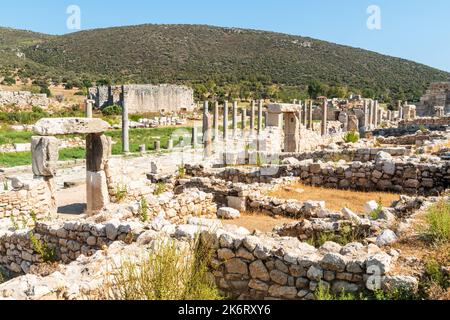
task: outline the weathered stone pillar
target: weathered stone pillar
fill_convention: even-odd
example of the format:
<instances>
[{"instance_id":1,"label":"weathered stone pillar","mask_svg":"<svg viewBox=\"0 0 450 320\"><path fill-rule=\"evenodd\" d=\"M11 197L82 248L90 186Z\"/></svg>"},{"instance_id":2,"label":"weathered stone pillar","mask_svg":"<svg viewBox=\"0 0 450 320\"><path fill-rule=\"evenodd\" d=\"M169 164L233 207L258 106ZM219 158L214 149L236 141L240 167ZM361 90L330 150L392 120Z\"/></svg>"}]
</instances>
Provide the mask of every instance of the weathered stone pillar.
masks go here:
<instances>
[{"instance_id":1,"label":"weathered stone pillar","mask_svg":"<svg viewBox=\"0 0 450 320\"><path fill-rule=\"evenodd\" d=\"M369 110L368 101L365 99L364 98L363 105L364 112L363 123L364 121L363 126L364 130L366 130L368 129L369 117Z\"/></svg>"},{"instance_id":2,"label":"weathered stone pillar","mask_svg":"<svg viewBox=\"0 0 450 320\"><path fill-rule=\"evenodd\" d=\"M214 130L214 141L218 141L219 137L219 120L220 122L219 115L219 103L220 102L216 101L214 107L214 116L213 120Z\"/></svg>"},{"instance_id":3,"label":"weathered stone pillar","mask_svg":"<svg viewBox=\"0 0 450 320\"><path fill-rule=\"evenodd\" d=\"M174 142L172 138L171 137L168 141L168 145L167 149L170 151L172 151L174 147Z\"/></svg>"},{"instance_id":4,"label":"weathered stone pillar","mask_svg":"<svg viewBox=\"0 0 450 320\"><path fill-rule=\"evenodd\" d=\"M302 121L304 126L306 127L307 126L308 118L308 108L307 101L304 101L303 104L303 118L302 116L303 120Z\"/></svg>"},{"instance_id":5,"label":"weathered stone pillar","mask_svg":"<svg viewBox=\"0 0 450 320\"><path fill-rule=\"evenodd\" d=\"M252 100L251 105L250 122L250 129L252 134L253 134L255 127L255 115L256 107L255 102L256 101Z\"/></svg>"},{"instance_id":6,"label":"weathered stone pillar","mask_svg":"<svg viewBox=\"0 0 450 320\"><path fill-rule=\"evenodd\" d=\"M314 129L313 116L313 102L311 99L309 102L308 123L308 129L312 130Z\"/></svg>"},{"instance_id":7,"label":"weathered stone pillar","mask_svg":"<svg viewBox=\"0 0 450 320\"><path fill-rule=\"evenodd\" d=\"M369 123L368 128L370 131L373 127L374 110L373 109L374 107L373 100L370 100L369 103Z\"/></svg>"},{"instance_id":8,"label":"weathered stone pillar","mask_svg":"<svg viewBox=\"0 0 450 320\"><path fill-rule=\"evenodd\" d=\"M404 107L400 106L398 111L399 113L397 114L399 114L398 118L399 120L403 120L403 108Z\"/></svg>"},{"instance_id":9,"label":"weathered stone pillar","mask_svg":"<svg viewBox=\"0 0 450 320\"><path fill-rule=\"evenodd\" d=\"M328 118L327 111L328 108L327 103L328 105L326 98L324 102L323 101L322 113L322 117L321 132L322 136L324 136L328 134L328 125L327 123L328 121L327 116Z\"/></svg>"},{"instance_id":10,"label":"weathered stone pillar","mask_svg":"<svg viewBox=\"0 0 450 320\"><path fill-rule=\"evenodd\" d=\"M32 167L32 169L34 176L39 177L53 177L56 175L56 171L59 154L58 153L59 145L59 141L56 137L50 136L36 136L31 139Z\"/></svg>"},{"instance_id":11,"label":"weathered stone pillar","mask_svg":"<svg viewBox=\"0 0 450 320\"><path fill-rule=\"evenodd\" d=\"M87 172L86 185L87 207L87 215L93 215L102 209L110 202L108 190L107 179L105 170L107 166L108 160L111 154L111 139L100 133L92 133L87 135L86 142L86 164Z\"/></svg>"},{"instance_id":12,"label":"weathered stone pillar","mask_svg":"<svg viewBox=\"0 0 450 320\"><path fill-rule=\"evenodd\" d=\"M128 108L126 100L126 93L125 86L122 86L122 150L125 154L130 152L129 145L129 123L128 112Z\"/></svg>"},{"instance_id":13,"label":"weathered stone pillar","mask_svg":"<svg viewBox=\"0 0 450 320\"><path fill-rule=\"evenodd\" d=\"M380 122L379 115L379 105L377 100L375 100L374 105L374 128L377 128L379 125L379 120Z\"/></svg>"},{"instance_id":14,"label":"weathered stone pillar","mask_svg":"<svg viewBox=\"0 0 450 320\"><path fill-rule=\"evenodd\" d=\"M202 135L203 133L203 136L207 129L206 124L207 126L206 119L209 114L209 105L208 101L205 101L203 105L203 109L202 124Z\"/></svg>"},{"instance_id":15,"label":"weathered stone pillar","mask_svg":"<svg viewBox=\"0 0 450 320\"><path fill-rule=\"evenodd\" d=\"M203 135L204 155L205 158L211 156L213 148L212 147L212 130L213 118L210 114L206 114L205 121L205 125Z\"/></svg>"},{"instance_id":16,"label":"weathered stone pillar","mask_svg":"<svg viewBox=\"0 0 450 320\"><path fill-rule=\"evenodd\" d=\"M225 101L224 103L223 120L223 138L225 142L228 138L228 112L229 114L228 107L228 101Z\"/></svg>"},{"instance_id":17,"label":"weathered stone pillar","mask_svg":"<svg viewBox=\"0 0 450 320\"><path fill-rule=\"evenodd\" d=\"M247 112L246 108L242 108L242 114L241 125L242 133L243 135L246 128L247 116Z\"/></svg>"},{"instance_id":18,"label":"weathered stone pillar","mask_svg":"<svg viewBox=\"0 0 450 320\"><path fill-rule=\"evenodd\" d=\"M86 107L85 114L86 118L92 118L93 116L93 105L95 102L94 100L88 99L86 101Z\"/></svg>"},{"instance_id":19,"label":"weathered stone pillar","mask_svg":"<svg viewBox=\"0 0 450 320\"><path fill-rule=\"evenodd\" d=\"M158 140L154 141L154 148L155 152L160 153L161 151L161 142L158 138Z\"/></svg>"},{"instance_id":20,"label":"weathered stone pillar","mask_svg":"<svg viewBox=\"0 0 450 320\"><path fill-rule=\"evenodd\" d=\"M260 100L258 106L258 134L261 134L263 129L263 100Z\"/></svg>"},{"instance_id":21,"label":"weathered stone pillar","mask_svg":"<svg viewBox=\"0 0 450 320\"><path fill-rule=\"evenodd\" d=\"M238 113L238 104L236 100L234 103L233 101L232 117L233 133L233 137L236 137L237 133L237 129L238 127L237 123Z\"/></svg>"},{"instance_id":22,"label":"weathered stone pillar","mask_svg":"<svg viewBox=\"0 0 450 320\"><path fill-rule=\"evenodd\" d=\"M195 123L192 129L192 141L191 141L193 148L196 148L198 145L198 126L197 128Z\"/></svg>"},{"instance_id":23,"label":"weathered stone pillar","mask_svg":"<svg viewBox=\"0 0 450 320\"><path fill-rule=\"evenodd\" d=\"M146 152L146 146L147 145L143 144L139 146L139 151L141 154L145 154Z\"/></svg>"},{"instance_id":24,"label":"weathered stone pillar","mask_svg":"<svg viewBox=\"0 0 450 320\"><path fill-rule=\"evenodd\" d=\"M297 113L293 112L289 112L284 114L285 123L284 132L285 133L284 150L286 152L299 152L300 128L300 119Z\"/></svg>"}]
</instances>

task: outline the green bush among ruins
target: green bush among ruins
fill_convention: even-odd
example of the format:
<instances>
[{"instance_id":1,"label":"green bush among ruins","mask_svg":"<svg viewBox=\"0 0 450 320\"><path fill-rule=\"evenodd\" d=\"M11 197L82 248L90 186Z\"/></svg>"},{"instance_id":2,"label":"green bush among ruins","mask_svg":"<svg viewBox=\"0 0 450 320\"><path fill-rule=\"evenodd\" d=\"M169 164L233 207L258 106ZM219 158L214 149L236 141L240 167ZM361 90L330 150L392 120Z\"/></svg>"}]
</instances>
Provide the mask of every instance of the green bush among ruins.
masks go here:
<instances>
[{"instance_id":1,"label":"green bush among ruins","mask_svg":"<svg viewBox=\"0 0 450 320\"><path fill-rule=\"evenodd\" d=\"M353 131L346 133L346 135L344 137L344 141L347 143L355 143L359 141L360 137L358 133L354 131Z\"/></svg>"},{"instance_id":2,"label":"green bush among ruins","mask_svg":"<svg viewBox=\"0 0 450 320\"><path fill-rule=\"evenodd\" d=\"M151 253L148 257L137 263L126 261L122 263L118 270L113 272L112 280L107 285L108 299L115 300L217 300L222 299L213 277L210 276L209 269L209 265L212 255L211 249L204 245L198 240L193 244L194 248L192 255L181 254L179 249L173 240L167 240L167 242L161 240L158 249Z\"/></svg>"},{"instance_id":3,"label":"green bush among ruins","mask_svg":"<svg viewBox=\"0 0 450 320\"><path fill-rule=\"evenodd\" d=\"M429 208L426 214L425 218L427 225L427 227L425 231L425 235L432 241L436 243L446 243L450 242L450 202L442 200Z\"/></svg>"}]
</instances>

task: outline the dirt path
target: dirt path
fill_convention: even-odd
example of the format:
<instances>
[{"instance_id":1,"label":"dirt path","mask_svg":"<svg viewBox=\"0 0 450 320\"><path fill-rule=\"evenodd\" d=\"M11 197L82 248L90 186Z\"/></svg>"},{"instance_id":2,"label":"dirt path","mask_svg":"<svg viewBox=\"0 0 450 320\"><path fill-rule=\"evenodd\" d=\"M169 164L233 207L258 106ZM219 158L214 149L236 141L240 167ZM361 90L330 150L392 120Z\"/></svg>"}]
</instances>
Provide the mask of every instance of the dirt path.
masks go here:
<instances>
[{"instance_id":1,"label":"dirt path","mask_svg":"<svg viewBox=\"0 0 450 320\"><path fill-rule=\"evenodd\" d=\"M75 218L84 213L86 206L86 185L82 184L72 188L58 190L57 199L58 213L60 217L65 218Z\"/></svg>"}]
</instances>

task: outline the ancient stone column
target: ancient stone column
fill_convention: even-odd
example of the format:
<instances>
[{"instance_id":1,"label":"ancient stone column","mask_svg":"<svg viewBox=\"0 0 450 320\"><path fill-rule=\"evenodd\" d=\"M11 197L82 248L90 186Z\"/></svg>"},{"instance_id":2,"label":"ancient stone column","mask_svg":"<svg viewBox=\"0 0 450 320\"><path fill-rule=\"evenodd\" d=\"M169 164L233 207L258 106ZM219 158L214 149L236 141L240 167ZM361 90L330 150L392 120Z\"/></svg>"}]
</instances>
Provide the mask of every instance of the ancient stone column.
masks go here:
<instances>
[{"instance_id":1,"label":"ancient stone column","mask_svg":"<svg viewBox=\"0 0 450 320\"><path fill-rule=\"evenodd\" d=\"M399 120L403 120L403 108L404 107L400 106L398 111L399 113L399 117L398 115Z\"/></svg>"},{"instance_id":2,"label":"ancient stone column","mask_svg":"<svg viewBox=\"0 0 450 320\"><path fill-rule=\"evenodd\" d=\"M205 130L203 133L204 157L210 157L212 154L212 149L213 151L212 144L212 130L213 118L211 115L207 114L205 120Z\"/></svg>"},{"instance_id":3,"label":"ancient stone column","mask_svg":"<svg viewBox=\"0 0 450 320\"><path fill-rule=\"evenodd\" d=\"M224 103L223 120L223 137L224 141L226 141L228 137L228 101L225 101Z\"/></svg>"},{"instance_id":4,"label":"ancient stone column","mask_svg":"<svg viewBox=\"0 0 450 320\"><path fill-rule=\"evenodd\" d=\"M363 121L364 121L363 126L364 130L366 130L368 129L369 117L369 110L368 101L365 99L363 103L364 103L364 107L363 105L364 110L364 114Z\"/></svg>"},{"instance_id":5,"label":"ancient stone column","mask_svg":"<svg viewBox=\"0 0 450 320\"><path fill-rule=\"evenodd\" d=\"M197 141L198 139L198 129L194 123L194 125L192 129L192 141L191 141L193 148L196 148L198 145Z\"/></svg>"},{"instance_id":6,"label":"ancient stone column","mask_svg":"<svg viewBox=\"0 0 450 320\"><path fill-rule=\"evenodd\" d=\"M214 117L213 121L214 129L214 141L218 141L219 137L219 120L220 122L219 115L219 102L217 101L215 102L214 111Z\"/></svg>"},{"instance_id":7,"label":"ancient stone column","mask_svg":"<svg viewBox=\"0 0 450 320\"><path fill-rule=\"evenodd\" d=\"M206 119L209 114L209 105L208 101L205 101L203 107L202 125L202 131L203 135L205 133L207 129L206 128L207 122L206 124Z\"/></svg>"},{"instance_id":8,"label":"ancient stone column","mask_svg":"<svg viewBox=\"0 0 450 320\"><path fill-rule=\"evenodd\" d=\"M328 127L327 120L328 122L327 116L327 103L328 105L326 98L324 102L323 101L322 113L322 117L321 132L322 136L324 136L328 134L328 130L327 132Z\"/></svg>"},{"instance_id":9,"label":"ancient stone column","mask_svg":"<svg viewBox=\"0 0 450 320\"><path fill-rule=\"evenodd\" d=\"M233 133L233 137L236 137L237 133L238 123L237 125L238 111L238 104L236 100L234 103L233 101L232 117Z\"/></svg>"},{"instance_id":10,"label":"ancient stone column","mask_svg":"<svg viewBox=\"0 0 450 320\"><path fill-rule=\"evenodd\" d=\"M241 127L243 135L246 128L247 115L246 114L247 111L246 108L242 108L242 112Z\"/></svg>"},{"instance_id":11,"label":"ancient stone column","mask_svg":"<svg viewBox=\"0 0 450 320\"><path fill-rule=\"evenodd\" d=\"M374 105L374 128L377 128L379 125L379 120L380 122L379 115L379 105L377 100L375 100Z\"/></svg>"},{"instance_id":12,"label":"ancient stone column","mask_svg":"<svg viewBox=\"0 0 450 320\"><path fill-rule=\"evenodd\" d=\"M146 146L147 145L143 144L139 146L139 152L142 154L146 153Z\"/></svg>"},{"instance_id":13,"label":"ancient stone column","mask_svg":"<svg viewBox=\"0 0 450 320\"><path fill-rule=\"evenodd\" d=\"M256 107L255 102L256 101L252 100L251 105L250 122L250 128L252 135L253 133L255 128L254 124L255 125L254 121L255 119L255 113Z\"/></svg>"},{"instance_id":14,"label":"ancient stone column","mask_svg":"<svg viewBox=\"0 0 450 320\"><path fill-rule=\"evenodd\" d=\"M313 102L311 99L309 102L308 123L308 129L312 130L314 129L313 118Z\"/></svg>"},{"instance_id":15,"label":"ancient stone column","mask_svg":"<svg viewBox=\"0 0 450 320\"><path fill-rule=\"evenodd\" d=\"M161 151L161 143L159 139L155 141L154 144L154 148L157 153L160 153Z\"/></svg>"},{"instance_id":16,"label":"ancient stone column","mask_svg":"<svg viewBox=\"0 0 450 320\"><path fill-rule=\"evenodd\" d=\"M307 101L304 101L303 104L303 112L302 116L303 115L302 119L303 119L302 121L304 126L306 127L307 126L308 118L308 108Z\"/></svg>"},{"instance_id":17,"label":"ancient stone column","mask_svg":"<svg viewBox=\"0 0 450 320\"><path fill-rule=\"evenodd\" d=\"M108 160L111 154L111 140L101 133L92 133L87 135L86 142L86 162L87 176L86 185L87 207L87 214L92 215L104 208L110 201L109 197L106 171Z\"/></svg>"},{"instance_id":18,"label":"ancient stone column","mask_svg":"<svg viewBox=\"0 0 450 320\"><path fill-rule=\"evenodd\" d=\"M260 100L258 106L258 134L261 134L263 129L263 100Z\"/></svg>"},{"instance_id":19,"label":"ancient stone column","mask_svg":"<svg viewBox=\"0 0 450 320\"><path fill-rule=\"evenodd\" d=\"M299 152L300 130L300 119L297 114L298 113L293 112L289 112L284 114L285 123L284 132L285 136L284 147L284 152Z\"/></svg>"},{"instance_id":20,"label":"ancient stone column","mask_svg":"<svg viewBox=\"0 0 450 320\"><path fill-rule=\"evenodd\" d=\"M168 148L166 148L170 151L173 150L174 144L174 142L172 138L171 137L168 141Z\"/></svg>"},{"instance_id":21,"label":"ancient stone column","mask_svg":"<svg viewBox=\"0 0 450 320\"><path fill-rule=\"evenodd\" d=\"M369 107L368 105L369 110L368 123L368 128L370 131L373 127L373 100L370 100L369 103Z\"/></svg>"},{"instance_id":22,"label":"ancient stone column","mask_svg":"<svg viewBox=\"0 0 450 320\"><path fill-rule=\"evenodd\" d=\"M93 116L93 104L96 102L93 100L87 99L86 102L86 107L85 114L86 118L92 118Z\"/></svg>"},{"instance_id":23,"label":"ancient stone column","mask_svg":"<svg viewBox=\"0 0 450 320\"><path fill-rule=\"evenodd\" d=\"M378 124L377 124L378 126L381 125L382 121L383 121L384 111L382 108L378 108L377 116Z\"/></svg>"},{"instance_id":24,"label":"ancient stone column","mask_svg":"<svg viewBox=\"0 0 450 320\"><path fill-rule=\"evenodd\" d=\"M129 145L129 125L128 112L128 108L126 100L126 95L125 86L122 86L122 149L123 153L128 153L130 152Z\"/></svg>"}]
</instances>

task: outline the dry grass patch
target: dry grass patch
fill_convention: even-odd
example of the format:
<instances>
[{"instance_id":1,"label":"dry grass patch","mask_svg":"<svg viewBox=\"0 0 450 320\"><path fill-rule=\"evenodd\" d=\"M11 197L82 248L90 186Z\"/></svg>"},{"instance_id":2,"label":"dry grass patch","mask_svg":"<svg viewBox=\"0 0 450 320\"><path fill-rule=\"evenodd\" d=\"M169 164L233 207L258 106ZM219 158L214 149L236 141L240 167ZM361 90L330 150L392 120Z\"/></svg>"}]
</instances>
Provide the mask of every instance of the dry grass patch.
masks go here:
<instances>
[{"instance_id":1,"label":"dry grass patch","mask_svg":"<svg viewBox=\"0 0 450 320\"><path fill-rule=\"evenodd\" d=\"M348 190L331 189L309 186L298 183L296 183L286 187L277 187L274 191L270 192L269 196L276 197L282 199L294 199L300 201L314 200L315 201L325 201L328 209L335 211L339 211L343 208L346 207L356 212L364 212L364 204L372 200L381 201L383 206L390 206L393 201L399 201L399 195L385 192L363 192ZM303 190L303 193L298 191Z\"/></svg>"},{"instance_id":2,"label":"dry grass patch","mask_svg":"<svg viewBox=\"0 0 450 320\"><path fill-rule=\"evenodd\" d=\"M232 225L236 225L248 229L251 233L257 230L265 233L270 232L277 226L297 221L289 218L277 216L270 216L266 214L262 213L254 213L244 212L246 213L241 213L241 217L237 219L231 220L226 220L222 222L225 224Z\"/></svg>"}]
</instances>

